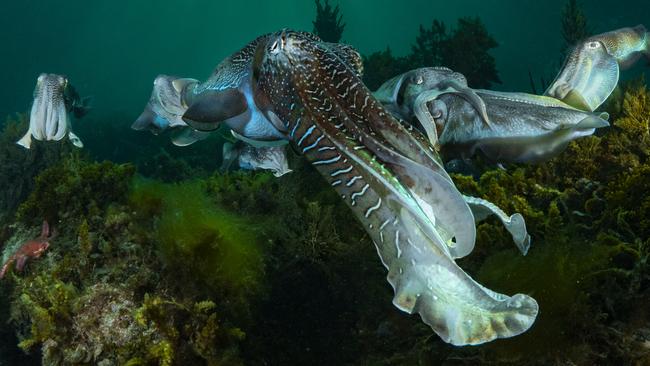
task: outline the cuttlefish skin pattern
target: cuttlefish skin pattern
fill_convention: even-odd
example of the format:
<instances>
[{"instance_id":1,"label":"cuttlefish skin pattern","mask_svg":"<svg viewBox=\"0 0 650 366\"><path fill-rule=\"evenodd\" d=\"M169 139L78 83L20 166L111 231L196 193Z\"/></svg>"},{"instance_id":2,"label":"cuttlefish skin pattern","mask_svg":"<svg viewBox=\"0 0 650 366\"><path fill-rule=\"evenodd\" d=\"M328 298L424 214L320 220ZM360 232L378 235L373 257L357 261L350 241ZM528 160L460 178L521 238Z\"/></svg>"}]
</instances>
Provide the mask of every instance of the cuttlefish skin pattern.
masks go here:
<instances>
[{"instance_id":1,"label":"cuttlefish skin pattern","mask_svg":"<svg viewBox=\"0 0 650 366\"><path fill-rule=\"evenodd\" d=\"M267 116L271 113L282 121L292 143L337 191L373 239L382 262L388 270L388 280L395 290L394 305L403 311L418 314L444 341L457 345L479 344L498 338L510 337L526 331L533 323L538 311L537 303L527 295L518 294L511 297L493 292L476 283L454 263L454 258L468 254L473 246L473 237L464 237L461 227L474 232L473 217L462 197L432 156L435 152L415 130L412 134L386 111L359 79L358 72L343 53L337 52L313 35L290 31L283 31L258 38L253 59L254 81L253 85L256 104ZM456 225L469 221L470 227Z\"/></svg>"},{"instance_id":2,"label":"cuttlefish skin pattern","mask_svg":"<svg viewBox=\"0 0 650 366\"><path fill-rule=\"evenodd\" d=\"M593 134L595 129L610 126L606 120L590 112L579 110L553 98L522 93L510 93L485 90L475 91L485 103L492 125L488 128L483 124L482 119L473 106L460 97L450 94L442 96L436 101L444 105L444 113L437 111L438 105L430 105L431 115L444 115L444 119L436 120L436 125L441 126L440 143L446 158L468 158L480 151L488 160L500 163L533 163L546 161L562 152L572 140Z\"/></svg>"},{"instance_id":3,"label":"cuttlefish skin pattern","mask_svg":"<svg viewBox=\"0 0 650 366\"><path fill-rule=\"evenodd\" d=\"M590 111L596 110L610 95L618 83L620 69L626 69L643 57L650 61L650 36L642 24L632 28L624 28L590 37L578 44L568 56L561 71L544 94L553 97L577 108Z\"/></svg>"},{"instance_id":4,"label":"cuttlefish skin pattern","mask_svg":"<svg viewBox=\"0 0 650 366\"><path fill-rule=\"evenodd\" d=\"M27 133L16 143L30 150L32 142L32 137L40 141L58 141L62 139L67 135L74 146L81 148L83 144L77 135L72 132L70 124L70 117L68 113L68 106L66 106L65 91L68 84L68 79L64 76L46 73L39 75L33 96L33 102L30 113L29 127Z\"/></svg>"}]
</instances>

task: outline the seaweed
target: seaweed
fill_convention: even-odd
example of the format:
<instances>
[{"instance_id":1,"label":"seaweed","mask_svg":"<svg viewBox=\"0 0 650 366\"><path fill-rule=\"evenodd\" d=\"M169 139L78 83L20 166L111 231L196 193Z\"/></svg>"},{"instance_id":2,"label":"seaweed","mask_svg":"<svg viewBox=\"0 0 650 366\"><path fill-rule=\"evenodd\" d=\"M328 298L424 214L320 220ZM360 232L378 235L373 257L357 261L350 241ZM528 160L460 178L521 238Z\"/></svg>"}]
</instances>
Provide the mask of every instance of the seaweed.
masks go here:
<instances>
[{"instance_id":1,"label":"seaweed","mask_svg":"<svg viewBox=\"0 0 650 366\"><path fill-rule=\"evenodd\" d=\"M17 207L27 196L34 186L34 178L44 169L56 163L71 151L70 145L64 142L35 143L31 149L26 149L16 144L16 143L28 129L29 120L27 114L17 114L14 118L10 117L3 125L2 133L0 135L0 220L3 212L7 218L11 217Z\"/></svg>"},{"instance_id":2,"label":"seaweed","mask_svg":"<svg viewBox=\"0 0 650 366\"><path fill-rule=\"evenodd\" d=\"M254 223L239 215L217 208L205 194L199 182L189 182L173 185L167 185L156 182L137 182L131 195L131 205L137 210L145 208L142 212L149 218L153 215L156 219L153 236L163 261L170 270L179 276L203 284L215 292L216 296L227 297L234 313L247 313L248 299L259 292L264 268L260 243L259 230ZM153 209L146 209L147 205L153 205Z\"/></svg>"},{"instance_id":3,"label":"seaweed","mask_svg":"<svg viewBox=\"0 0 650 366\"><path fill-rule=\"evenodd\" d=\"M476 88L488 88L495 83L501 84L494 58L489 52L499 44L489 32L479 17L466 17L457 19L456 27L448 28L442 21L434 19L430 28L420 25L418 34L409 54L401 57L393 57L389 47L384 51L374 53L364 58L364 81L369 88L374 90L391 77L415 68L439 66L444 66L461 73L466 77L470 86Z\"/></svg>"},{"instance_id":4,"label":"seaweed","mask_svg":"<svg viewBox=\"0 0 650 366\"><path fill-rule=\"evenodd\" d=\"M314 27L313 32L320 37L323 41L336 43L340 41L346 24L342 22L342 14L340 14L340 9L338 4L333 9L328 0L325 0L323 5L320 0L315 0L316 8L316 19L312 22Z\"/></svg>"},{"instance_id":5,"label":"seaweed","mask_svg":"<svg viewBox=\"0 0 650 366\"><path fill-rule=\"evenodd\" d=\"M588 22L580 3L576 0L567 0L562 10L561 21L561 33L563 38L566 43L563 47L563 55L567 49L575 45L579 42L587 38L590 34Z\"/></svg>"},{"instance_id":6,"label":"seaweed","mask_svg":"<svg viewBox=\"0 0 650 366\"><path fill-rule=\"evenodd\" d=\"M134 167L129 164L120 165L107 161L100 163L90 163L77 154L73 154L56 164L49 167L35 178L35 187L28 197L19 207L17 213L17 221L28 224L38 222L44 219L54 222L67 217L79 218L100 215L112 204L118 204L123 201L135 171Z\"/></svg>"}]
</instances>

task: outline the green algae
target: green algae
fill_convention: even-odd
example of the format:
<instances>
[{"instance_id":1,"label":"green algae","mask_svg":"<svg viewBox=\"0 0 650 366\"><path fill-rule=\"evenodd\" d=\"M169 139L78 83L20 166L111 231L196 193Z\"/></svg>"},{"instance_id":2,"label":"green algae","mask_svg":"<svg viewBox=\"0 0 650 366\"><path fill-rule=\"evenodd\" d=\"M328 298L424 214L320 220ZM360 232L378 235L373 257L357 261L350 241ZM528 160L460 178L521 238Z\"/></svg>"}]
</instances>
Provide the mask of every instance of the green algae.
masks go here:
<instances>
[{"instance_id":1,"label":"green algae","mask_svg":"<svg viewBox=\"0 0 650 366\"><path fill-rule=\"evenodd\" d=\"M89 162L77 154L73 154L56 164L42 171L35 179L35 187L28 197L19 207L17 213L17 218L19 222L34 224L46 219L53 222L68 217L90 217L101 214L109 205L123 203L135 171L134 165L126 164L117 164L107 161L99 163Z\"/></svg>"},{"instance_id":2,"label":"green algae","mask_svg":"<svg viewBox=\"0 0 650 366\"><path fill-rule=\"evenodd\" d=\"M255 293L259 288L264 269L260 245L259 230L255 228L255 223L237 215L219 208L212 203L199 182L193 182L170 185L154 182L137 182L131 196L131 204L148 215L153 212L158 217L155 227L154 237L161 255L166 263L175 269L184 272L190 271L198 281L203 282L212 288L231 293L236 297Z\"/></svg>"}]
</instances>

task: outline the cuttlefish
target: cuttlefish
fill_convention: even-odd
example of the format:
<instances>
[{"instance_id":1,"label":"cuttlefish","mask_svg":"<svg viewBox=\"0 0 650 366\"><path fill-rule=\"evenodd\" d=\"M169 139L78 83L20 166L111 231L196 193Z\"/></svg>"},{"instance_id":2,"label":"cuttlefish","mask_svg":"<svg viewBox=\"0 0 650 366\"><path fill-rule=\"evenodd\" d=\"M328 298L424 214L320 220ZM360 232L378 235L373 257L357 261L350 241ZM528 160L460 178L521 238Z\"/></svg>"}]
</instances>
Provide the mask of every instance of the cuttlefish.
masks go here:
<instances>
[{"instance_id":1,"label":"cuttlefish","mask_svg":"<svg viewBox=\"0 0 650 366\"><path fill-rule=\"evenodd\" d=\"M477 112L483 123L488 127L490 126L489 119L484 101L479 97L473 89L469 88L465 76L446 67L430 67L415 69L398 75L384 83L373 95L393 114L412 123L420 121L428 121L437 116L430 116L426 104L444 94L455 94L467 101ZM428 123L418 124L426 133L434 146L438 146L438 136L435 125Z\"/></svg>"},{"instance_id":2,"label":"cuttlefish","mask_svg":"<svg viewBox=\"0 0 650 366\"><path fill-rule=\"evenodd\" d=\"M173 144L179 146L187 146L207 138L209 134L205 132L198 131L190 127L182 120L182 116L187 109L187 103L183 95L192 95L187 92L191 90L198 84L198 80L187 78L182 78L166 75L158 75L154 80L152 93L148 102L144 110L131 127L133 130L148 130L156 135L171 128L174 132L171 139Z\"/></svg>"},{"instance_id":3,"label":"cuttlefish","mask_svg":"<svg viewBox=\"0 0 650 366\"><path fill-rule=\"evenodd\" d=\"M522 162L537 162L547 160L558 154L574 139L593 134L595 129L608 126L607 114L596 114L578 109L554 98L523 93L514 93L467 89L461 75L445 68L423 68L410 71L396 78L403 80L398 86L389 80L375 93L388 108L400 118L422 129L433 143L437 143L446 159L457 158L468 158L480 151L491 161L499 163ZM461 85L451 93L446 86L453 82ZM392 89L394 97L387 97Z\"/></svg>"},{"instance_id":4,"label":"cuttlefish","mask_svg":"<svg viewBox=\"0 0 650 366\"><path fill-rule=\"evenodd\" d=\"M222 148L222 160L221 171L228 171L236 160L240 169L248 170L270 170L276 178L292 172L289 166L286 151L286 146L279 146L255 147L237 140L235 143L225 142Z\"/></svg>"},{"instance_id":5,"label":"cuttlefish","mask_svg":"<svg viewBox=\"0 0 650 366\"><path fill-rule=\"evenodd\" d=\"M469 254L473 249L476 235L472 211L445 171L433 146L423 134L404 125L382 106L361 81L361 57L349 46L327 43L308 33L285 30L260 37L229 58L234 82L229 88L206 88L197 92L182 118L193 129L208 131L237 118L252 121L247 115L252 110L260 113L273 129L266 132L241 126L237 132L245 137L263 140L285 139L313 165L339 194L372 238L382 262L388 270L388 280L395 292L393 305L408 313L416 313L444 340L455 345L480 344L494 339L514 336L528 330L539 311L535 300L524 294L508 296L494 292L478 284L455 263L455 259ZM241 69L246 76L242 82Z\"/></svg>"},{"instance_id":6,"label":"cuttlefish","mask_svg":"<svg viewBox=\"0 0 650 366\"><path fill-rule=\"evenodd\" d=\"M89 98L81 98L65 76L44 73L39 75L34 92L33 103L31 108L28 132L16 143L28 149L32 146L32 137L40 141L59 141L67 135L74 146L81 148L83 144L81 140L71 129L71 114L78 118L83 117L89 110Z\"/></svg>"},{"instance_id":7,"label":"cuttlefish","mask_svg":"<svg viewBox=\"0 0 650 366\"><path fill-rule=\"evenodd\" d=\"M559 99L572 106L587 111L594 111L607 99L617 85L619 78L619 70L629 68L643 56L650 61L650 36L643 24L632 28L624 28L590 37L578 44L567 57L562 70L544 94Z\"/></svg>"}]
</instances>

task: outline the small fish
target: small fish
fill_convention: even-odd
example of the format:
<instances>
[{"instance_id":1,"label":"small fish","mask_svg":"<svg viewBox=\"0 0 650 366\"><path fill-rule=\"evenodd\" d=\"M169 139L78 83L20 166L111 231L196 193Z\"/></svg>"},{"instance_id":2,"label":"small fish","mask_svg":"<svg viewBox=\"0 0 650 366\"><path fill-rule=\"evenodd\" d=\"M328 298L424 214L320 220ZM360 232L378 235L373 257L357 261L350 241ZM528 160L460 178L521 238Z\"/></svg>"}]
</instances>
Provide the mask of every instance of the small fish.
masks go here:
<instances>
[{"instance_id":1,"label":"small fish","mask_svg":"<svg viewBox=\"0 0 650 366\"><path fill-rule=\"evenodd\" d=\"M619 69L627 69L643 57L650 61L650 36L643 25L639 25L633 28L624 28L590 37L576 46L567 58L561 72L544 94L560 100L576 108L588 111L594 111L607 99L617 85L619 78Z\"/></svg>"},{"instance_id":2,"label":"small fish","mask_svg":"<svg viewBox=\"0 0 650 366\"><path fill-rule=\"evenodd\" d=\"M65 76L53 74L42 74L38 77L34 95L34 99L30 114L29 128L27 133L16 143L28 149L31 147L32 137L40 141L59 141L67 135L72 144L79 148L83 147L82 141L71 129L71 122L70 113L79 118L83 117L90 108L89 104L90 98L81 98Z\"/></svg>"}]
</instances>

